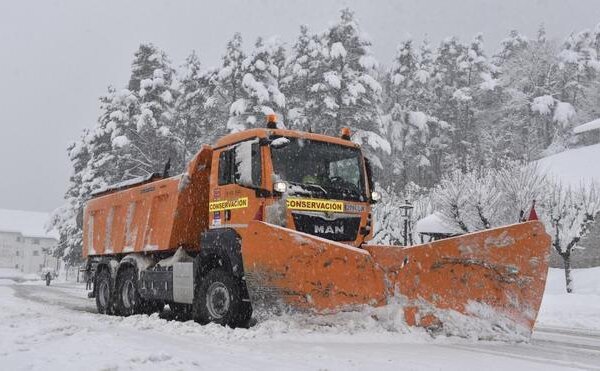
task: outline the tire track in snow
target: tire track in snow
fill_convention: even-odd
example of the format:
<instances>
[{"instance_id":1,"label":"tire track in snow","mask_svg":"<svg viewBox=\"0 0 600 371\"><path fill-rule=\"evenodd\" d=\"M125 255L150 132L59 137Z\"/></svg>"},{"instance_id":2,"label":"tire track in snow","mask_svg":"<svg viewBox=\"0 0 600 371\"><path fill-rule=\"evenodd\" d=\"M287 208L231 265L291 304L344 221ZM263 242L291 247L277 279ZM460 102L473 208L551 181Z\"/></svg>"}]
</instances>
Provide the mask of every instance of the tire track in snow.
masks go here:
<instances>
[{"instance_id":1,"label":"tire track in snow","mask_svg":"<svg viewBox=\"0 0 600 371\"><path fill-rule=\"evenodd\" d=\"M55 305L60 307L78 311L92 313L97 313L93 300L71 292L77 289L77 287L64 285L58 286L46 286L30 285L17 284L8 286L14 289L16 297L23 299L45 304Z\"/></svg>"},{"instance_id":2,"label":"tire track in snow","mask_svg":"<svg viewBox=\"0 0 600 371\"><path fill-rule=\"evenodd\" d=\"M562 328L537 328L529 344L509 344L505 345L499 344L482 345L475 348L464 345L446 345L452 348L501 356L520 359L542 364L591 370L600 370L600 335L591 330Z\"/></svg>"}]
</instances>

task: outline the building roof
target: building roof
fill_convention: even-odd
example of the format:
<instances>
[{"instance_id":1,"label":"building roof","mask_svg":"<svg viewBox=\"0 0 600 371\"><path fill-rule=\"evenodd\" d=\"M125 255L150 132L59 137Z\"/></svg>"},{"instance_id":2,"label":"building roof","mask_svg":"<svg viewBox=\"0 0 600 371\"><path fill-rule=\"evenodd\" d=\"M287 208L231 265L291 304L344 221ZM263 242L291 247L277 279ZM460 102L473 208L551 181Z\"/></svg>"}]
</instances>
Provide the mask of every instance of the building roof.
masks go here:
<instances>
[{"instance_id":1,"label":"building roof","mask_svg":"<svg viewBox=\"0 0 600 371\"><path fill-rule=\"evenodd\" d=\"M585 123L574 128L573 131L577 134L594 130L600 129L600 119L596 119L587 123Z\"/></svg>"},{"instance_id":2,"label":"building roof","mask_svg":"<svg viewBox=\"0 0 600 371\"><path fill-rule=\"evenodd\" d=\"M14 210L0 209L0 232L19 232L26 237L49 238L53 238L58 240L58 232L54 230L48 232L45 228L50 216L49 213L41 212Z\"/></svg>"},{"instance_id":3,"label":"building roof","mask_svg":"<svg viewBox=\"0 0 600 371\"><path fill-rule=\"evenodd\" d=\"M443 217L440 213L436 212L417 221L415 225L414 229L417 233L424 234L435 234L452 235L456 235L464 233L458 229L453 227L444 221Z\"/></svg>"}]
</instances>

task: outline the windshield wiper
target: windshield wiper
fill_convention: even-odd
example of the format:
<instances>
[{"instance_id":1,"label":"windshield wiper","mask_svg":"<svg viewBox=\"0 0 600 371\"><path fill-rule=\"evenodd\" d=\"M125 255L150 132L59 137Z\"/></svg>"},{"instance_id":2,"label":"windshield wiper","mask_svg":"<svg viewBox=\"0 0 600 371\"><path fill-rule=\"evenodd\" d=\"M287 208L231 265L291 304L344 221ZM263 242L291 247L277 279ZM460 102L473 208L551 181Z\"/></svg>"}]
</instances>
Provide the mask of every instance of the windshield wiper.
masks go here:
<instances>
[{"instance_id":1,"label":"windshield wiper","mask_svg":"<svg viewBox=\"0 0 600 371\"><path fill-rule=\"evenodd\" d=\"M328 196L328 192L322 187L316 184L312 183L301 183L289 181L286 181L290 184L301 188L292 190L293 192L300 193L304 193L313 196L314 192L310 190L304 188L311 188L315 189L319 191L326 197Z\"/></svg>"},{"instance_id":2,"label":"windshield wiper","mask_svg":"<svg viewBox=\"0 0 600 371\"><path fill-rule=\"evenodd\" d=\"M310 187L315 187L322 191L324 195L328 196L328 192L321 186L317 184L313 183L308 183L305 185L308 185Z\"/></svg>"}]
</instances>

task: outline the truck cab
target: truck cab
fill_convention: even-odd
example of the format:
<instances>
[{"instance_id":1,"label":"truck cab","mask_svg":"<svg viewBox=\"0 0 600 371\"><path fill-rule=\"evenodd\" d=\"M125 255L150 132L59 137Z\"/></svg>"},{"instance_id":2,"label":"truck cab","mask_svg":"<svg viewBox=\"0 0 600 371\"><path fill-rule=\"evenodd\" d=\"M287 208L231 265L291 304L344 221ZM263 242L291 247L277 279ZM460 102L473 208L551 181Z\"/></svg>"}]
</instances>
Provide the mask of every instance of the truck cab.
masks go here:
<instances>
[{"instance_id":1,"label":"truck cab","mask_svg":"<svg viewBox=\"0 0 600 371\"><path fill-rule=\"evenodd\" d=\"M224 137L215 144L212 157L209 202L209 229L234 228L242 237L250 220L259 220L327 239L344 243L357 247L372 237L371 204L378 199L378 194L373 191L369 165L358 144L345 139L310 133L279 129L254 129Z\"/></svg>"}]
</instances>

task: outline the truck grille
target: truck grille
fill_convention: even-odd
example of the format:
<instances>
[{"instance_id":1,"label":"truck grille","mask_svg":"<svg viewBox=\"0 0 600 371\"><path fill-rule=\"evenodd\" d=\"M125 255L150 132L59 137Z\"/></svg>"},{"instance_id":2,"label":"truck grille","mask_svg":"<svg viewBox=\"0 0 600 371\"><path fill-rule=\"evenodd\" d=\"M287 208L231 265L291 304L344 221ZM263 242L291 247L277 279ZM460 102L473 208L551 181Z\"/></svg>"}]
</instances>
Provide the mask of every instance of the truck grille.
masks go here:
<instances>
[{"instance_id":1,"label":"truck grille","mask_svg":"<svg viewBox=\"0 0 600 371\"><path fill-rule=\"evenodd\" d=\"M335 241L352 241L356 240L360 223L360 217L346 214L335 214L330 219L320 213L308 213L293 212L292 214L296 230L323 238Z\"/></svg>"}]
</instances>

